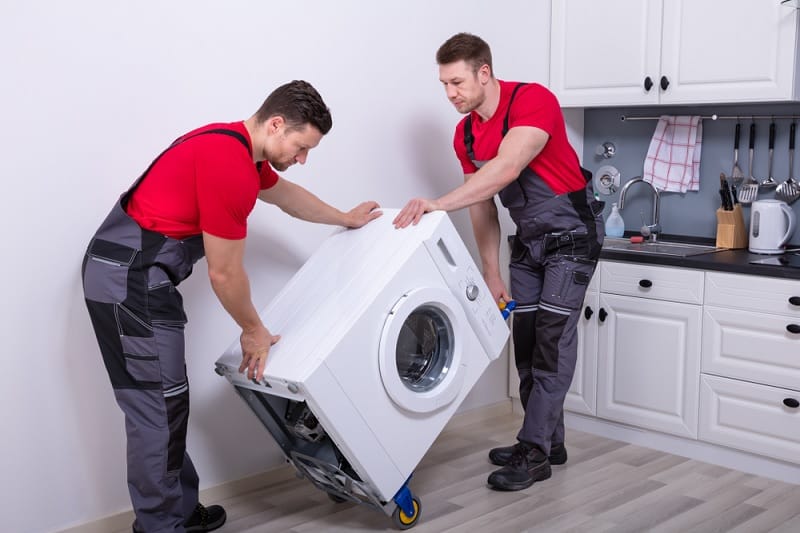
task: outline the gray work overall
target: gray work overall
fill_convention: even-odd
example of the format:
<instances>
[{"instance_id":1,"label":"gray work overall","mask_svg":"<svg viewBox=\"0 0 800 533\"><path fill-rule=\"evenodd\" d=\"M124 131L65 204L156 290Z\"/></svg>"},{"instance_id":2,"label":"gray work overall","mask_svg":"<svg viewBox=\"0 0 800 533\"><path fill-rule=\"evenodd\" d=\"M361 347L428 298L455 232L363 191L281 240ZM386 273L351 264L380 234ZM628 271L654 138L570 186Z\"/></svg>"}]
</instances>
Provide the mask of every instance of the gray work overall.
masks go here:
<instances>
[{"instance_id":1,"label":"gray work overall","mask_svg":"<svg viewBox=\"0 0 800 533\"><path fill-rule=\"evenodd\" d=\"M127 472L129 491L136 517L134 529L146 533L183 531L183 521L191 515L198 501L198 475L185 449L189 406L189 388L186 374L184 350L184 326L187 322L177 285L189 276L195 262L204 256L202 234L179 240L141 228L125 211L128 200L166 149L117 202L90 242L82 266L84 296L117 403L124 413L127 439ZM222 134L234 136L250 151L249 141L238 132L217 128L179 139L166 150L196 135Z\"/></svg>"},{"instance_id":2,"label":"gray work overall","mask_svg":"<svg viewBox=\"0 0 800 533\"><path fill-rule=\"evenodd\" d=\"M513 240L510 265L510 291L517 304L513 317L513 337L515 361L520 380L520 400L526 414L517 439L539 446L546 455L550 453L551 445L564 443L563 403L573 377L577 356L577 326L585 293L594 271L604 237L602 202L594 201L589 171L583 171L587 181L586 188L570 193L557 195L527 166L516 179L498 193L516 226L516 234ZM470 116L464 124L464 137L468 155L478 167L486 162L475 161ZM513 91L501 131L504 137L508 130L508 114L519 84Z\"/></svg>"}]
</instances>

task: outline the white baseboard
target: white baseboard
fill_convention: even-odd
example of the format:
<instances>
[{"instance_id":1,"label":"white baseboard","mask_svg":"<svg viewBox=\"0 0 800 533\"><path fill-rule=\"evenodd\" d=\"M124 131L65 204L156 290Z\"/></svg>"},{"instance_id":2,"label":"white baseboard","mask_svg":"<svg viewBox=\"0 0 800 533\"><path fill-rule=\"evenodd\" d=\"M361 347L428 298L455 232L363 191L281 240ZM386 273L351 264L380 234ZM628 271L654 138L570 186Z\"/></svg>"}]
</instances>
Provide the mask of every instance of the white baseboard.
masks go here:
<instances>
[{"instance_id":1,"label":"white baseboard","mask_svg":"<svg viewBox=\"0 0 800 533\"><path fill-rule=\"evenodd\" d=\"M571 429L641 446L751 474L793 484L800 484L800 465L793 464L764 457L718 445L633 427L622 424L575 413L565 412L565 425Z\"/></svg>"}]
</instances>

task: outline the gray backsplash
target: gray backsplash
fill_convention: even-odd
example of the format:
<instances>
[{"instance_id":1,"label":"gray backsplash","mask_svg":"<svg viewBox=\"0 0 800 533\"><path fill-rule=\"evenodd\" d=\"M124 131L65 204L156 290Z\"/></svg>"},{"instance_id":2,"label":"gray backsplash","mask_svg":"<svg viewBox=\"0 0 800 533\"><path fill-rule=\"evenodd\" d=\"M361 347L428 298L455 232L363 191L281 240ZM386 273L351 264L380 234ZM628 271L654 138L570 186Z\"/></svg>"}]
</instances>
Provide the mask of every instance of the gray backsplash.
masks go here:
<instances>
[{"instance_id":1,"label":"gray backsplash","mask_svg":"<svg viewBox=\"0 0 800 533\"><path fill-rule=\"evenodd\" d=\"M748 175L748 134L752 116L800 115L800 104L758 104L746 106L717 105L713 106L677 107L676 106L586 109L584 119L584 166L594 173L603 165L612 165L620 171L622 185L631 178L642 175L643 164L658 120L621 120L621 116L700 115L706 117L713 115L741 117L741 134L739 150L739 167ZM730 176L733 160L733 143L736 120L713 120L706 118L703 123L700 190L695 192L662 194L660 220L663 234L714 238L716 233L716 209L720 206L719 177L721 171ZM649 224L652 212L652 195L648 187L638 184L629 189L623 214L627 231L636 230L642 225L642 214ZM777 117L773 169L773 175L779 183L788 178L788 138L791 119ZM757 179L766 178L768 165L768 137L769 119L756 119L756 142L754 152L753 173ZM595 154L598 146L608 141L615 143L616 155L608 160ZM795 179L800 179L800 118L798 121L794 168ZM611 203L618 201L619 191L600 198L606 202L605 215L610 213ZM758 199L775 198L774 190L760 189ZM800 220L800 200L791 205ZM745 222L749 226L750 208L744 205ZM791 242L800 242L800 231L796 230Z\"/></svg>"}]
</instances>

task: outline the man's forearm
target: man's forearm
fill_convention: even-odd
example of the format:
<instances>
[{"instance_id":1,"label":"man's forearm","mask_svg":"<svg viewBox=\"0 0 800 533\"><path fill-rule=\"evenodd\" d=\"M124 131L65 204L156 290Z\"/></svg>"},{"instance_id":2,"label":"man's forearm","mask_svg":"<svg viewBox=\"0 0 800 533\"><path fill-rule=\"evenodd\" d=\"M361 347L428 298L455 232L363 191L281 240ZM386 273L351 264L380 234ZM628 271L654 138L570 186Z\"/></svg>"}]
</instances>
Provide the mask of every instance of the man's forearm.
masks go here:
<instances>
[{"instance_id":1,"label":"man's forearm","mask_svg":"<svg viewBox=\"0 0 800 533\"><path fill-rule=\"evenodd\" d=\"M492 198L485 201L477 203L470 207L470 216L482 263L484 275L500 275L499 262L500 228L497 213L497 209Z\"/></svg>"},{"instance_id":2,"label":"man's forearm","mask_svg":"<svg viewBox=\"0 0 800 533\"><path fill-rule=\"evenodd\" d=\"M264 326L252 302L249 280L245 271L242 269L228 274L209 272L212 288L225 309L242 329L244 331L250 331Z\"/></svg>"}]
</instances>

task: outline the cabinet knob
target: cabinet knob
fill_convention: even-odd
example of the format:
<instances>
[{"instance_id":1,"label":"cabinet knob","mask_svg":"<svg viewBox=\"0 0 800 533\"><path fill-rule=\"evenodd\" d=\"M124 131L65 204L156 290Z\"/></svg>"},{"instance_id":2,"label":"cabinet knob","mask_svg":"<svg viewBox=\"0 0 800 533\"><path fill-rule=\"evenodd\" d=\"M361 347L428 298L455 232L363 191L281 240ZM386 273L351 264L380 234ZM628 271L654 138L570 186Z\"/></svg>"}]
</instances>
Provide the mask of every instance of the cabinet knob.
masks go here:
<instances>
[{"instance_id":1,"label":"cabinet knob","mask_svg":"<svg viewBox=\"0 0 800 533\"><path fill-rule=\"evenodd\" d=\"M584 316L587 320L591 318L591 317L594 313L591 307L587 305L585 308L584 312Z\"/></svg>"},{"instance_id":2,"label":"cabinet knob","mask_svg":"<svg viewBox=\"0 0 800 533\"><path fill-rule=\"evenodd\" d=\"M662 76L660 80L660 86L663 91L666 91L670 83L667 77L666 76Z\"/></svg>"},{"instance_id":3,"label":"cabinet knob","mask_svg":"<svg viewBox=\"0 0 800 533\"><path fill-rule=\"evenodd\" d=\"M599 318L600 322L604 322L607 316L607 313L604 308L601 308L599 311Z\"/></svg>"},{"instance_id":4,"label":"cabinet knob","mask_svg":"<svg viewBox=\"0 0 800 533\"><path fill-rule=\"evenodd\" d=\"M652 287L653 284L652 281L651 281L647 279L643 279L638 282L639 286L643 288L648 288Z\"/></svg>"},{"instance_id":5,"label":"cabinet knob","mask_svg":"<svg viewBox=\"0 0 800 533\"><path fill-rule=\"evenodd\" d=\"M782 401L784 405L790 408L796 408L800 407L800 403L797 399L793 398L786 398Z\"/></svg>"},{"instance_id":6,"label":"cabinet knob","mask_svg":"<svg viewBox=\"0 0 800 533\"><path fill-rule=\"evenodd\" d=\"M800 334L800 325L796 324L790 324L786 326L787 331L794 334Z\"/></svg>"},{"instance_id":7,"label":"cabinet knob","mask_svg":"<svg viewBox=\"0 0 800 533\"><path fill-rule=\"evenodd\" d=\"M788 299L790 304L796 306L800 306L800 296L793 296Z\"/></svg>"},{"instance_id":8,"label":"cabinet knob","mask_svg":"<svg viewBox=\"0 0 800 533\"><path fill-rule=\"evenodd\" d=\"M644 88L646 92L650 92L648 91L653 87L653 83L652 79L648 76L647 76L644 81Z\"/></svg>"}]
</instances>

